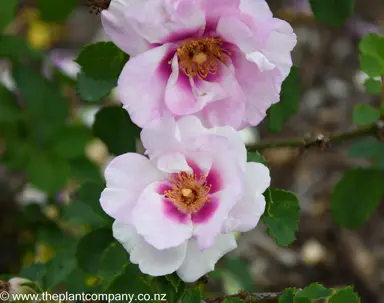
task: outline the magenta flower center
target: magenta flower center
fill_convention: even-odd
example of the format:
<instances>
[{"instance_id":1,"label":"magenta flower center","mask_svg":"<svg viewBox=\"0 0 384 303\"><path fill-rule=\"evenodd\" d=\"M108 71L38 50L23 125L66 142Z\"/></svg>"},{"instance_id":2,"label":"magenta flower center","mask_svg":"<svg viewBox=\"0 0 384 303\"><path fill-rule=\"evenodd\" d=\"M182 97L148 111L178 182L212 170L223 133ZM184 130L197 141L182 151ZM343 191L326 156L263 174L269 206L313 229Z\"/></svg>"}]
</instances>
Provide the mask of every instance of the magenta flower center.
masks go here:
<instances>
[{"instance_id":1,"label":"magenta flower center","mask_svg":"<svg viewBox=\"0 0 384 303\"><path fill-rule=\"evenodd\" d=\"M225 63L227 60L227 56L231 56L231 52L223 48L223 42L221 38L204 37L198 40L187 40L177 48L177 54L181 70L189 77L193 77L197 76L201 79L205 79L210 74L216 74L219 62Z\"/></svg>"},{"instance_id":2,"label":"magenta flower center","mask_svg":"<svg viewBox=\"0 0 384 303\"><path fill-rule=\"evenodd\" d=\"M210 202L209 193L211 189L211 185L207 185L206 177L202 173L199 177L194 173L181 172L172 176L170 182L172 184L172 188L164 193L165 197L172 201L179 211L184 213L193 214L199 211L204 205L206 203Z\"/></svg>"}]
</instances>

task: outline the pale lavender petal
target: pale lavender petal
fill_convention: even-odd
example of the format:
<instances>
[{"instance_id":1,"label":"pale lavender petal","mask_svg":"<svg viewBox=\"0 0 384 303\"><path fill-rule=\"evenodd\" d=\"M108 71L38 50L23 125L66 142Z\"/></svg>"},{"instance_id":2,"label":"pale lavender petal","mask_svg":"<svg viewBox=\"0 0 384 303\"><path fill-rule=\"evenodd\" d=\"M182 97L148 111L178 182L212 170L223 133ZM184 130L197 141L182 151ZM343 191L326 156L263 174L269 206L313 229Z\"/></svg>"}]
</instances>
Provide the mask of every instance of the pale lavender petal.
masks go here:
<instances>
[{"instance_id":1,"label":"pale lavender petal","mask_svg":"<svg viewBox=\"0 0 384 303\"><path fill-rule=\"evenodd\" d=\"M203 251L201 251L198 244L196 240L191 240L188 242L188 246L185 260L181 266L177 271L178 276L185 282L190 283L194 282L207 273L214 270L215 265L219 259L229 252L233 250L237 247L237 243L233 234L228 234L224 235L219 235L215 240L214 244L209 248Z\"/></svg>"},{"instance_id":2,"label":"pale lavender petal","mask_svg":"<svg viewBox=\"0 0 384 303\"><path fill-rule=\"evenodd\" d=\"M122 223L118 221L115 221L112 228L114 237L121 243L130 255L130 261L134 264L138 264L141 271L145 274L153 276L160 276L170 274L180 268L184 261L186 256L187 242L185 242L178 246L162 250L159 250L147 243L142 236L140 236L132 225Z\"/></svg>"}]
</instances>

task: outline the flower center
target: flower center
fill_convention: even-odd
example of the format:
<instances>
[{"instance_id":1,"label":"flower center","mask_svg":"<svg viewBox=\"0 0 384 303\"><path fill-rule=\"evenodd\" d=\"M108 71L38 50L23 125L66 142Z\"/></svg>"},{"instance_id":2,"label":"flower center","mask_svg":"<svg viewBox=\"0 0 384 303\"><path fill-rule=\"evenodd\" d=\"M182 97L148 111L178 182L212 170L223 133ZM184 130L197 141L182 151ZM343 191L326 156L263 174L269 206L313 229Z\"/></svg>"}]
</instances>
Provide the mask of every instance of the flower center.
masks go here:
<instances>
[{"instance_id":1,"label":"flower center","mask_svg":"<svg viewBox=\"0 0 384 303\"><path fill-rule=\"evenodd\" d=\"M99 14L101 13L101 11L109 8L111 1L112 0L86 0L86 6L90 7L90 13Z\"/></svg>"},{"instance_id":2,"label":"flower center","mask_svg":"<svg viewBox=\"0 0 384 303\"><path fill-rule=\"evenodd\" d=\"M195 173L191 174L186 172L181 172L175 175L172 175L170 182L172 185L172 189L165 191L165 197L172 201L179 211L186 213L192 214L198 212L202 208L205 203L210 202L209 195L211 185L207 185L206 177L202 174L198 178Z\"/></svg>"},{"instance_id":3,"label":"flower center","mask_svg":"<svg viewBox=\"0 0 384 303\"><path fill-rule=\"evenodd\" d=\"M192 77L198 76L200 79L204 79L210 74L216 74L219 62L225 63L227 60L227 56L231 56L231 52L221 47L223 44L222 39L218 38L207 37L197 40L188 40L178 47L177 52L180 68L187 76Z\"/></svg>"}]
</instances>

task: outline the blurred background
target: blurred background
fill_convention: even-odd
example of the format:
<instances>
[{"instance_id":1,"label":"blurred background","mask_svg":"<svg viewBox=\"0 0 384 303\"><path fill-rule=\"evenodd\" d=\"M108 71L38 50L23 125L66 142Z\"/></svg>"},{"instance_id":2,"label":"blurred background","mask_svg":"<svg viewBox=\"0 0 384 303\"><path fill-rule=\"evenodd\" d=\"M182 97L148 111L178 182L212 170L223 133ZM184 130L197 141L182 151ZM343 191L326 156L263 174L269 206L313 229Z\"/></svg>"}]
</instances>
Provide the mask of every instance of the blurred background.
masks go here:
<instances>
[{"instance_id":1,"label":"blurred background","mask_svg":"<svg viewBox=\"0 0 384 303\"><path fill-rule=\"evenodd\" d=\"M277 246L261 222L255 230L239 236L239 248L223 260L219 269L220 279L210 281L213 291L233 293L241 289L280 291L288 286L303 287L313 282L320 282L327 286L332 287L354 284L362 298L362 302L384 303L384 204L357 230L342 229L334 222L329 213L329 198L333 188L345 171L352 167L368 165L368 160L354 157L350 150L359 143L346 142L336 145L325 151L312 149L302 153L290 148L274 148L262 152L271 170L273 187L285 189L294 192L298 195L302 211L297 239L291 246L284 248ZM345 131L351 128L353 105L363 103L377 106L380 101L378 96L367 94L363 85L366 76L360 71L358 41L369 32L384 33L384 0L357 0L356 13L342 28L334 29L315 23L307 0L269 0L269 4L277 16L291 23L298 37L298 44L293 53L294 63L300 68L301 88L299 110L277 135L269 133L266 123L241 132L246 144L254 144L267 139L280 139ZM111 157L103 142L89 134L85 148L85 155L80 159L68 159L72 173L64 188L53 196L32 185L22 166L10 162L9 153L19 152L19 146L15 149L2 138L0 131L0 274L17 275L33 262L47 262L55 253L55 243L58 239L57 228L70 230L65 236L85 231L87 227L76 221L73 208L68 206L70 195L84 179L103 182L101 172ZM34 0L25 0L20 3L16 18L6 29L6 33L24 37L30 46L41 51L44 57L41 73L48 77L60 75L64 77L63 91L69 103L70 117L88 134L96 113L101 106L120 103L114 92L96 103L82 101L73 85L80 68L74 61L78 52L85 44L108 40L100 24L100 16L90 12L84 1L80 1L75 9L61 22L44 21ZM9 59L2 58L0 48L0 84L11 92L15 87ZM86 171L87 176L79 176L79 170ZM87 283L95 283L91 278Z\"/></svg>"}]
</instances>

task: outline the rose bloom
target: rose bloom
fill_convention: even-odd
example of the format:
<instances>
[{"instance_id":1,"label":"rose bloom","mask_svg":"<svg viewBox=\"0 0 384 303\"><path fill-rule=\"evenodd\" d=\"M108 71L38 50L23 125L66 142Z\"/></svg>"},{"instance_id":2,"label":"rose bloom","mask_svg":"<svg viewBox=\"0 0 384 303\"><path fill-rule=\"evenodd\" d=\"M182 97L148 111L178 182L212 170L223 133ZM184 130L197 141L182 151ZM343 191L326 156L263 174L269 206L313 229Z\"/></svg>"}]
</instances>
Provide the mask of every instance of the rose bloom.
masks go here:
<instances>
[{"instance_id":1,"label":"rose bloom","mask_svg":"<svg viewBox=\"0 0 384 303\"><path fill-rule=\"evenodd\" d=\"M265 0L112 0L108 9L102 10L102 21L104 29L112 41L131 56L120 76L118 83L118 93L121 101L133 120L138 126L143 127L150 121L162 117L178 117L192 114L200 118L206 127L211 127L228 125L238 130L251 125L257 125L266 115L266 110L274 103L279 101L282 82L289 73L292 65L291 52L296 44L296 36L288 23L273 17Z\"/></svg>"},{"instance_id":2,"label":"rose bloom","mask_svg":"<svg viewBox=\"0 0 384 303\"><path fill-rule=\"evenodd\" d=\"M100 200L102 207L107 214L114 218L113 231L114 237L129 251L131 263L138 264L141 272L154 276L160 276L176 272L184 282L193 282L208 272L214 270L215 263L225 254L237 247L233 232L245 232L255 228L265 208L265 200L263 193L270 185L269 169L260 163L247 163L245 147L239 134L232 127L223 127L212 129L204 128L199 119L193 116L187 116L179 119L165 118L153 121L142 130L141 138L149 158L135 153L128 153L117 157L111 161L105 172L107 187L102 193Z\"/></svg>"}]
</instances>

